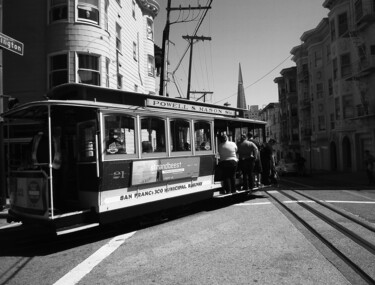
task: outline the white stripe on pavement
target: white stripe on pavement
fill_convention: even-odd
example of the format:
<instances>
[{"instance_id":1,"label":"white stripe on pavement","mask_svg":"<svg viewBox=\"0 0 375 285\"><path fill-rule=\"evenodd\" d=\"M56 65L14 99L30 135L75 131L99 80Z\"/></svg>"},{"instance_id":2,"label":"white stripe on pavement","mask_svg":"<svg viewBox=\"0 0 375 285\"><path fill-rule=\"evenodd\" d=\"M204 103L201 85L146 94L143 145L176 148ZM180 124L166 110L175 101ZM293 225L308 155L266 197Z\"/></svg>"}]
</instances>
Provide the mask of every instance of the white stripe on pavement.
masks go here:
<instances>
[{"instance_id":1,"label":"white stripe on pavement","mask_svg":"<svg viewBox=\"0 0 375 285\"><path fill-rule=\"evenodd\" d=\"M375 204L375 201L346 201L328 200L319 200L320 202L333 203L352 204ZM260 202L256 203L245 203L235 204L235 206L249 206L266 205L273 204L270 202ZM301 203L316 203L315 201L309 200L303 200L293 201L287 200L289 201L283 201L284 204Z\"/></svg>"},{"instance_id":2,"label":"white stripe on pavement","mask_svg":"<svg viewBox=\"0 0 375 285\"><path fill-rule=\"evenodd\" d=\"M112 253L119 247L129 238L136 233L136 231L115 237L103 246L88 258L81 263L70 271L64 276L53 285L71 285L76 284L86 275L98 264Z\"/></svg>"}]
</instances>

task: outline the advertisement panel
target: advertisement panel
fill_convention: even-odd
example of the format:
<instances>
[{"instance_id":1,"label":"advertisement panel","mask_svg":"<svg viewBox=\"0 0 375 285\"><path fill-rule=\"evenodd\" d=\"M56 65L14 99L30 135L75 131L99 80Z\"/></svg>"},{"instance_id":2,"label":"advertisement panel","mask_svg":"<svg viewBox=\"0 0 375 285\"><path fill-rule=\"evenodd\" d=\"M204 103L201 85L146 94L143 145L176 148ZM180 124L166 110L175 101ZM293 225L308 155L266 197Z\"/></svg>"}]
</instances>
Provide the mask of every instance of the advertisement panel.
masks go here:
<instances>
[{"instance_id":1,"label":"advertisement panel","mask_svg":"<svg viewBox=\"0 0 375 285\"><path fill-rule=\"evenodd\" d=\"M199 157L190 157L188 158L184 157L182 158L171 158L151 160L141 161L133 161L132 178L132 185L138 185L148 183L159 182L179 179L184 178L194 177L198 177L200 164L199 161Z\"/></svg>"},{"instance_id":2,"label":"advertisement panel","mask_svg":"<svg viewBox=\"0 0 375 285\"><path fill-rule=\"evenodd\" d=\"M42 171L27 171L23 172L12 172L11 191L10 196L12 203L12 205L24 208L42 211L42 212L46 211L47 207L46 202L47 181L46 176Z\"/></svg>"}]
</instances>

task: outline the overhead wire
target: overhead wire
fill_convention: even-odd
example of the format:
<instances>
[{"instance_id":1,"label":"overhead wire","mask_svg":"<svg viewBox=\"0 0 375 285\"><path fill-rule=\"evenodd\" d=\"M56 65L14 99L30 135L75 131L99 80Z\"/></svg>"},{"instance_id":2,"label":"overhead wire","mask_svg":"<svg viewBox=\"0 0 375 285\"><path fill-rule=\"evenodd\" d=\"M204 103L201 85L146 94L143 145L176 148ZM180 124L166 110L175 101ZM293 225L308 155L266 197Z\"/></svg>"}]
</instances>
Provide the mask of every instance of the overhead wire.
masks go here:
<instances>
[{"instance_id":1,"label":"overhead wire","mask_svg":"<svg viewBox=\"0 0 375 285\"><path fill-rule=\"evenodd\" d=\"M280 63L264 75L262 76L258 79L249 85L245 87L244 86L244 91L245 90L250 87L254 85L266 77L270 74L276 69L289 59L293 56L292 55L288 55L288 57L286 58ZM217 101L213 104L216 104L220 102L228 99L238 94L236 92L231 95L227 97Z\"/></svg>"},{"instance_id":2,"label":"overhead wire","mask_svg":"<svg viewBox=\"0 0 375 285\"><path fill-rule=\"evenodd\" d=\"M205 17L207 15L208 9L206 9L202 15L201 19L199 20L197 25L193 34L193 36L196 36L199 29L202 24ZM189 42L181 58L176 67L172 73L175 73L180 66L190 47L191 43L192 42ZM209 7L210 7L213 0L208 0L207 3L209 2L209 4L205 4Z\"/></svg>"}]
</instances>

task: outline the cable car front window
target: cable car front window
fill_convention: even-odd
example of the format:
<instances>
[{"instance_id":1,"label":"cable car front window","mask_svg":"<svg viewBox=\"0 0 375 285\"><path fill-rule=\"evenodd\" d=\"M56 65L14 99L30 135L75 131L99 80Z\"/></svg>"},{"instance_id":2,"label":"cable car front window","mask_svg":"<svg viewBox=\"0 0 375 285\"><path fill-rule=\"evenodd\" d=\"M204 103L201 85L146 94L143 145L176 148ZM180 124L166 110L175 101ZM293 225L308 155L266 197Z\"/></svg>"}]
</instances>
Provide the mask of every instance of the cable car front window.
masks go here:
<instances>
[{"instance_id":1,"label":"cable car front window","mask_svg":"<svg viewBox=\"0 0 375 285\"><path fill-rule=\"evenodd\" d=\"M105 142L106 140L105 148L105 152L107 155L122 154L136 154L135 118L131 117L122 115L109 115L105 117Z\"/></svg>"}]
</instances>

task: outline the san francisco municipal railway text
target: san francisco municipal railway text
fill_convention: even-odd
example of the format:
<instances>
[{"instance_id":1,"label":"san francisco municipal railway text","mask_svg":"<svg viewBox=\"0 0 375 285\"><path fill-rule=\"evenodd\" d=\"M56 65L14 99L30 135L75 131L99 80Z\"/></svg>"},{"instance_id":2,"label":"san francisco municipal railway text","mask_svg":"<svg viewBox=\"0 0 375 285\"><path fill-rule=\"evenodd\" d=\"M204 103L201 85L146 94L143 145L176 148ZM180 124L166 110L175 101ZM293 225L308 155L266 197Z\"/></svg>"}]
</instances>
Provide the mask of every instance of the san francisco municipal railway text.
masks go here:
<instances>
[{"instance_id":1,"label":"san francisco municipal railway text","mask_svg":"<svg viewBox=\"0 0 375 285\"><path fill-rule=\"evenodd\" d=\"M135 193L128 193L121 196L120 197L120 201L125 200L141 198L146 196L150 196L158 194L166 193L174 191L182 190L195 187L202 186L202 182L195 182L197 183L192 183L181 185L171 186L163 188L156 189L143 191Z\"/></svg>"}]
</instances>

